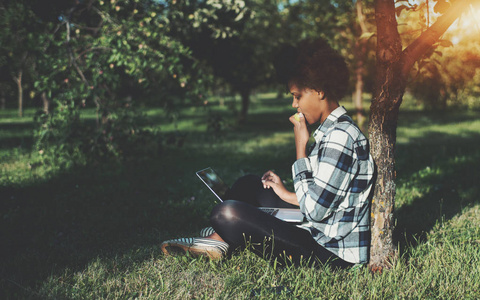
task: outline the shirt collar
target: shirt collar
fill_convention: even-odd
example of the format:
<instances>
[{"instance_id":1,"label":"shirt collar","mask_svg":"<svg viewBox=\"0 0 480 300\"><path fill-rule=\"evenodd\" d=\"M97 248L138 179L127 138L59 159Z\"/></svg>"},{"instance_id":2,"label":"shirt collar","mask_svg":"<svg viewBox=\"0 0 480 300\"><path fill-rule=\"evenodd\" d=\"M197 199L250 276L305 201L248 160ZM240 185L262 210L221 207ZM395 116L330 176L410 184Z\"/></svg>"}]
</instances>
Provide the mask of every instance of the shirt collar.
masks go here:
<instances>
[{"instance_id":1,"label":"shirt collar","mask_svg":"<svg viewBox=\"0 0 480 300\"><path fill-rule=\"evenodd\" d=\"M313 136L316 142L319 143L321 139L323 136L331 126L337 122L339 117L347 113L346 109L342 106L340 106L330 113L330 114L325 120L316 130Z\"/></svg>"}]
</instances>

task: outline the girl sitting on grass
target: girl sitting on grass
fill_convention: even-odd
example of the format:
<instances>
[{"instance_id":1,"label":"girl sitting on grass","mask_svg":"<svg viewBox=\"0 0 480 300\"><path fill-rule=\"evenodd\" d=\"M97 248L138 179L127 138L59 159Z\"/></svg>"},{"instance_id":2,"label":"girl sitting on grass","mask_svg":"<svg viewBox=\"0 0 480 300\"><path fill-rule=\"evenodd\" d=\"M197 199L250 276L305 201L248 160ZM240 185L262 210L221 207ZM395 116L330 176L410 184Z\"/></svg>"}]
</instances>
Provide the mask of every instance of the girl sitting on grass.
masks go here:
<instances>
[{"instance_id":1,"label":"girl sitting on grass","mask_svg":"<svg viewBox=\"0 0 480 300\"><path fill-rule=\"evenodd\" d=\"M344 59L323 40L300 42L297 47L286 47L277 60L276 69L280 81L286 85L293 96L292 107L298 112L289 118L295 135L296 157L292 170L295 193L286 189L278 175L269 170L261 177L250 175L239 179L231 188L227 200L214 207L210 218L211 226L201 231L201 237L173 239L162 243L162 251L167 254L188 252L192 255L204 255L214 259L224 258L228 252L249 245L251 250L268 259L275 258L285 263L299 264L303 259L307 264L327 263L334 267L343 268L368 262L370 242L370 198L374 182L374 165L366 138L338 102L346 94L348 83L348 70ZM285 222L263 212L255 207L299 207L307 221L300 225ZM320 123L313 135L314 142L307 151L307 145L310 135L307 124Z\"/></svg>"}]
</instances>

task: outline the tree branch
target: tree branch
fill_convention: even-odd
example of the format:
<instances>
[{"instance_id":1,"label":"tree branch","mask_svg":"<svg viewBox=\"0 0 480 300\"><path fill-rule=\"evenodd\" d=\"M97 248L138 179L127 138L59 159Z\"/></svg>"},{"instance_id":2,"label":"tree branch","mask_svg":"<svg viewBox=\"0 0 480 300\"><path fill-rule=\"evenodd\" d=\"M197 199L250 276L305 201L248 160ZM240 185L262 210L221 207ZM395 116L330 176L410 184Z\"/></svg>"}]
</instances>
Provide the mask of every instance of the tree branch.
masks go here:
<instances>
[{"instance_id":1,"label":"tree branch","mask_svg":"<svg viewBox=\"0 0 480 300\"><path fill-rule=\"evenodd\" d=\"M87 53L92 51L101 50L110 51L114 49L110 47L94 47L86 49L78 54L75 60L82 58L80 57Z\"/></svg>"},{"instance_id":2,"label":"tree branch","mask_svg":"<svg viewBox=\"0 0 480 300\"><path fill-rule=\"evenodd\" d=\"M69 54L71 64L74 66L77 72L81 78L86 87L88 88L89 86L88 80L87 80L82 71L76 62L76 60L73 54L73 52L71 48L70 39L70 22L68 21L65 23L67 32L66 35L67 42L66 40L67 49Z\"/></svg>"},{"instance_id":3,"label":"tree branch","mask_svg":"<svg viewBox=\"0 0 480 300\"><path fill-rule=\"evenodd\" d=\"M470 0L458 0L448 9L446 13L439 17L437 21L429 28L424 32L403 51L401 62L402 67L401 72L403 77L406 79L414 63L422 57L440 38L445 32L460 15L464 11L465 11L470 3Z\"/></svg>"},{"instance_id":4,"label":"tree branch","mask_svg":"<svg viewBox=\"0 0 480 300\"><path fill-rule=\"evenodd\" d=\"M357 13L358 23L361 29L361 33L363 34L368 32L365 15L363 13L363 6L362 1L357 1L356 4L356 11Z\"/></svg>"}]
</instances>

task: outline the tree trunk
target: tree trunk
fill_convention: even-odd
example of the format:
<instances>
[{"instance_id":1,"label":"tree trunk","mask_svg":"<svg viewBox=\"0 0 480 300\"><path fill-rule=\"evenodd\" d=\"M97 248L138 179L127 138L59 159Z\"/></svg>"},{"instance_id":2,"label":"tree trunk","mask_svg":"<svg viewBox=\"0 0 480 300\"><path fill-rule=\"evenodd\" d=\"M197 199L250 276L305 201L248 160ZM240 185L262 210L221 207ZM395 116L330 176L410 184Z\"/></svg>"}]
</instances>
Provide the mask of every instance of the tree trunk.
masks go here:
<instances>
[{"instance_id":1,"label":"tree trunk","mask_svg":"<svg viewBox=\"0 0 480 300\"><path fill-rule=\"evenodd\" d=\"M393 217L395 202L395 155L396 131L399 108L405 87L397 64L402 54L402 46L396 23L394 1L388 0L376 0L377 41L377 51L375 91L371 106L369 129L369 136L371 147L371 152L377 168L377 180L372 203L372 218L371 222L372 240L370 259L370 268L375 271L390 267L389 262L396 257L396 249L392 239L394 226Z\"/></svg>"},{"instance_id":2,"label":"tree trunk","mask_svg":"<svg viewBox=\"0 0 480 300\"><path fill-rule=\"evenodd\" d=\"M353 103L356 111L357 119L357 123L359 127L363 129L365 121L365 112L363 108L363 99L364 81L363 76L365 68L364 67L364 57L363 55L366 51L366 46L360 45L361 44L366 44L360 41L356 43L356 49L357 55L355 72L356 80L355 91L353 95Z\"/></svg>"},{"instance_id":3,"label":"tree trunk","mask_svg":"<svg viewBox=\"0 0 480 300\"><path fill-rule=\"evenodd\" d=\"M241 99L241 109L239 115L239 120L238 120L240 124L244 124L246 121L249 107L250 101L250 89L243 89L240 91Z\"/></svg>"},{"instance_id":4,"label":"tree trunk","mask_svg":"<svg viewBox=\"0 0 480 300\"><path fill-rule=\"evenodd\" d=\"M374 98L371 107L371 111L369 127L369 136L371 148L371 153L376 164L377 172L377 179L372 204L372 218L371 222L372 242L370 257L370 269L374 271L380 271L385 268L390 268L390 262L395 259L397 255L395 246L392 239L394 227L393 213L395 205L395 158L396 130L399 110L398 107L392 109L389 104L391 100L380 92ZM403 94L400 90L396 90L394 96L390 94L390 97L394 97L400 102ZM390 84L387 79L384 84Z\"/></svg>"},{"instance_id":5,"label":"tree trunk","mask_svg":"<svg viewBox=\"0 0 480 300\"><path fill-rule=\"evenodd\" d=\"M362 37L356 40L354 49L356 66L355 64L355 72L356 80L355 91L352 98L354 106L356 111L357 119L357 123L359 127L363 130L365 119L365 113L363 107L364 74L365 70L365 63L367 51L368 38ZM360 35L361 36L369 32L366 25L365 17L363 13L363 6L361 0L357 0L356 4L357 18Z\"/></svg>"},{"instance_id":6,"label":"tree trunk","mask_svg":"<svg viewBox=\"0 0 480 300\"><path fill-rule=\"evenodd\" d=\"M6 98L5 91L2 89L0 92L0 108L1 110L5 110L6 108Z\"/></svg>"},{"instance_id":7,"label":"tree trunk","mask_svg":"<svg viewBox=\"0 0 480 300\"><path fill-rule=\"evenodd\" d=\"M44 113L47 114L49 113L49 108L50 104L49 100L46 95L46 92L42 92L41 96L43 108Z\"/></svg>"},{"instance_id":8,"label":"tree trunk","mask_svg":"<svg viewBox=\"0 0 480 300\"><path fill-rule=\"evenodd\" d=\"M372 242L370 257L370 269L374 271L380 271L391 266L391 261L397 258L397 251L392 239L394 226L393 215L395 204L395 155L396 133L399 109L406 86L408 75L413 64L417 60L437 42L439 38L468 5L466 1L456 1L448 11L442 16L428 29L402 52L402 47L396 21L394 0L377 0L375 4L375 15L377 26L377 52L375 92L371 106L371 112L369 128L369 136L371 148L371 153L376 163L377 171L377 179L372 202L372 218L371 222Z\"/></svg>"},{"instance_id":9,"label":"tree trunk","mask_svg":"<svg viewBox=\"0 0 480 300\"><path fill-rule=\"evenodd\" d=\"M17 76L13 78L17 85L18 95L18 115L19 117L23 117L23 95L22 76L22 70L20 70L17 75Z\"/></svg>"}]
</instances>

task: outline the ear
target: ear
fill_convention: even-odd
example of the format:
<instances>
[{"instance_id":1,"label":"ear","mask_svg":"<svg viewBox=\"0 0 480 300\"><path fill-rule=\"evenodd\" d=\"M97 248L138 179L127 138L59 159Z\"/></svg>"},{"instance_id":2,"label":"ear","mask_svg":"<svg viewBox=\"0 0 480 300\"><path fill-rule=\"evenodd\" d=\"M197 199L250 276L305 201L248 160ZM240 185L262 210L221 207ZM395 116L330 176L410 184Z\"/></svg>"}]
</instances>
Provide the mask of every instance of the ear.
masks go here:
<instances>
[{"instance_id":1,"label":"ear","mask_svg":"<svg viewBox=\"0 0 480 300\"><path fill-rule=\"evenodd\" d=\"M319 91L317 92L320 100L324 100L325 99L325 95L323 91Z\"/></svg>"}]
</instances>

